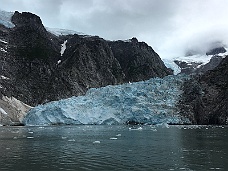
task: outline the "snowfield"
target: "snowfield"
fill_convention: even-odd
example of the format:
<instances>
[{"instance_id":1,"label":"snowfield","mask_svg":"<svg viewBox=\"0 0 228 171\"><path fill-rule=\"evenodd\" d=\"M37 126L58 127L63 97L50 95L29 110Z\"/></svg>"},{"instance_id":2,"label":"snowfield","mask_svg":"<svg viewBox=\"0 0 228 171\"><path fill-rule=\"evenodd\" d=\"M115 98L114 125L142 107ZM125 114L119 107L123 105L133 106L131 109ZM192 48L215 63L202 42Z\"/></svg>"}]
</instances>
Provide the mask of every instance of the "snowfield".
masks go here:
<instances>
[{"instance_id":1,"label":"snowfield","mask_svg":"<svg viewBox=\"0 0 228 171\"><path fill-rule=\"evenodd\" d=\"M159 78L153 78L149 80L128 84L108 86L101 88L95 88L89 89L85 96L74 97L58 101L51 102L44 105L40 105L30 110L22 122L26 125L47 125L70 124L109 124L107 125L118 124L136 123L147 124L156 124L167 123L178 124L187 123L190 121L181 117L177 112L176 103L178 102L181 92L180 88L184 79L182 76L168 76L163 79Z\"/></svg>"},{"instance_id":2,"label":"snowfield","mask_svg":"<svg viewBox=\"0 0 228 171\"><path fill-rule=\"evenodd\" d=\"M11 22L11 17L13 16L14 12L10 12L2 11L0 9L0 24L1 24L8 28L12 28L16 26Z\"/></svg>"},{"instance_id":3,"label":"snowfield","mask_svg":"<svg viewBox=\"0 0 228 171\"><path fill-rule=\"evenodd\" d=\"M76 34L81 35L86 35L83 33L71 30L65 29L53 28L45 27L47 31L57 36L66 35L72 35Z\"/></svg>"},{"instance_id":4,"label":"snowfield","mask_svg":"<svg viewBox=\"0 0 228 171\"><path fill-rule=\"evenodd\" d=\"M162 59L167 68L170 68L174 71L174 75L176 75L180 73L181 71L180 67L174 62L175 60L182 61L188 63L188 65L191 65L191 62L200 63L202 64L197 67L198 68L199 68L203 65L207 64L213 56L214 55L210 55L196 54L197 55L188 56L184 56L168 58L164 58ZM226 57L224 56L228 55L228 49L226 48L225 48L227 52L223 53L216 54L219 56Z\"/></svg>"}]
</instances>

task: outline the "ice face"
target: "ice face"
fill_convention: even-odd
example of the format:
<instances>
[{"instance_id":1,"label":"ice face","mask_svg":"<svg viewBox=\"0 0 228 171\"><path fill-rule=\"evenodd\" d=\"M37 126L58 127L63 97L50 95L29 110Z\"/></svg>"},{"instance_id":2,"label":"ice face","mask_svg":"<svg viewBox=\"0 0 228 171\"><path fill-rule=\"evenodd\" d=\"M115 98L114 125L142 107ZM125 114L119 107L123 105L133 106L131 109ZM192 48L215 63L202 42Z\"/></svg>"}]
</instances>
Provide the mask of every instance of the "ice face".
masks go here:
<instances>
[{"instance_id":1,"label":"ice face","mask_svg":"<svg viewBox=\"0 0 228 171\"><path fill-rule=\"evenodd\" d=\"M173 61L176 59L162 59L164 63L167 68L171 68L174 72L174 75L176 75L180 73L181 72L181 68Z\"/></svg>"},{"instance_id":2,"label":"ice face","mask_svg":"<svg viewBox=\"0 0 228 171\"><path fill-rule=\"evenodd\" d=\"M16 26L11 22L11 17L12 17L14 13L13 12L9 12L3 11L0 10L0 24L1 24L8 28L12 28Z\"/></svg>"},{"instance_id":3,"label":"ice face","mask_svg":"<svg viewBox=\"0 0 228 171\"><path fill-rule=\"evenodd\" d=\"M180 87L183 82L183 76L168 76L163 79L159 78L155 78L145 81L120 85L101 87L103 88L92 88L88 90L85 96L74 97L58 101L51 102L44 105L40 105L30 110L30 111L22 122L26 125L41 125L76 124L106 124L110 125L117 124L135 123L148 124L156 124L167 123L178 124L189 121L180 117L177 112L176 104L179 98L181 92Z\"/></svg>"}]
</instances>

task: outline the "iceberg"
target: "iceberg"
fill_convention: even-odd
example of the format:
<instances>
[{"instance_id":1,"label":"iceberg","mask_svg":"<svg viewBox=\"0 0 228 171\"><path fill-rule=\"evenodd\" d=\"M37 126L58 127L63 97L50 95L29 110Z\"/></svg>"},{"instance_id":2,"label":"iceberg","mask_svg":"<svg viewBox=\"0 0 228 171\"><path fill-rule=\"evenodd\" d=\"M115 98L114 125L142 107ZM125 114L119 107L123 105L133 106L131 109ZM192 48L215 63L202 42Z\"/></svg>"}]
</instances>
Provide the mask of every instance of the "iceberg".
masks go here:
<instances>
[{"instance_id":1,"label":"iceberg","mask_svg":"<svg viewBox=\"0 0 228 171\"><path fill-rule=\"evenodd\" d=\"M37 106L29 111L23 120L24 125L60 125L95 124L99 125L103 124L107 125L124 124L159 124L163 123L174 124L178 124L189 123L188 119L182 117L178 112L176 105L179 99L181 92L181 86L186 77L178 75L167 76L162 79L160 78L153 78L149 80L119 85L111 85L100 88L90 88L84 96L72 97L71 98L50 102L46 104Z\"/></svg>"}]
</instances>

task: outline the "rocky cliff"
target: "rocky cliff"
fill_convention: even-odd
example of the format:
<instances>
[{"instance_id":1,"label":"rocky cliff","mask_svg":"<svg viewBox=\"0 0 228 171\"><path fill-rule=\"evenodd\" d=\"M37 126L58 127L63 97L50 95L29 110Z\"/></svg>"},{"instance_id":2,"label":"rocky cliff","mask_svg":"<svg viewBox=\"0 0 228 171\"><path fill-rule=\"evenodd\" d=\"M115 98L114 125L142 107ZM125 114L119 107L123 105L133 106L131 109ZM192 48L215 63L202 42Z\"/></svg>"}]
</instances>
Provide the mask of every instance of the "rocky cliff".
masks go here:
<instances>
[{"instance_id":1,"label":"rocky cliff","mask_svg":"<svg viewBox=\"0 0 228 171\"><path fill-rule=\"evenodd\" d=\"M100 87L112 84L119 84L131 81L139 81L155 77L163 77L172 73L165 66L155 51L145 43L138 42L135 38L128 42L119 41L115 42L107 41L97 36L73 35L57 36L47 31L43 25L41 20L38 16L26 12L20 13L16 11L12 17L12 22L15 26L11 28L0 25L0 74L2 77L0 80L0 94L5 96L12 97L32 106L50 101L57 100L68 97L82 95L91 87Z\"/></svg>"},{"instance_id":2,"label":"rocky cliff","mask_svg":"<svg viewBox=\"0 0 228 171\"><path fill-rule=\"evenodd\" d=\"M214 69L206 72L202 75L195 76L190 80L185 83L183 87L184 92L180 101L179 106L182 114L187 117L191 119L194 124L228 124L228 56L226 56L218 66Z\"/></svg>"}]
</instances>

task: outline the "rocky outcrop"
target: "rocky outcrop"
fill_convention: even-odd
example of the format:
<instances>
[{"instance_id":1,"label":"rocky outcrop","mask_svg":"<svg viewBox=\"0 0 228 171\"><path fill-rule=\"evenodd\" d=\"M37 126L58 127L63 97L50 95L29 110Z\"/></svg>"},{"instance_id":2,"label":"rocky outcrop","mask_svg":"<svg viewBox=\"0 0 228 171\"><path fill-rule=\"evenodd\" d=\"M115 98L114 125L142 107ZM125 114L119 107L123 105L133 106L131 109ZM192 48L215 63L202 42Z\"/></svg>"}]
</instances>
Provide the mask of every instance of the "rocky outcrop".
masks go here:
<instances>
[{"instance_id":1,"label":"rocky outcrop","mask_svg":"<svg viewBox=\"0 0 228 171\"><path fill-rule=\"evenodd\" d=\"M45 103L51 101L85 94L88 89L92 87L100 87L112 84L120 84L125 82L145 80L154 77L163 77L171 73L165 66L157 54L145 43L139 42L135 39L129 42L117 41L119 42L109 42L97 36L74 35L58 36L52 34L45 29L40 18L33 14L25 12L22 13L16 12L12 17L12 21L15 27L10 28L0 25L0 45L1 49L0 54L0 75L8 79L0 79L0 95L12 97L32 106ZM63 44L67 47L63 50Z\"/></svg>"},{"instance_id":2,"label":"rocky outcrop","mask_svg":"<svg viewBox=\"0 0 228 171\"><path fill-rule=\"evenodd\" d=\"M194 72L197 73L205 73L207 71L212 70L218 66L221 62L223 58L222 56L221 56L216 55L212 56L209 62L204 65L200 66L201 67L196 68Z\"/></svg>"},{"instance_id":3,"label":"rocky outcrop","mask_svg":"<svg viewBox=\"0 0 228 171\"><path fill-rule=\"evenodd\" d=\"M166 68L164 64L161 60L158 54L149 46L146 43L142 42L138 42L137 38L133 38L128 41L115 41L109 42L109 44L112 50L114 55L119 62L123 71L125 75L126 76L124 80L126 81L130 80L131 81L135 81L146 80L150 78L152 77L150 76L157 77L164 77L164 76L172 74L171 70Z\"/></svg>"},{"instance_id":4,"label":"rocky outcrop","mask_svg":"<svg viewBox=\"0 0 228 171\"><path fill-rule=\"evenodd\" d=\"M22 121L27 112L33 107L29 106L18 100L13 97L2 96L0 100L0 124L3 125L22 125Z\"/></svg>"},{"instance_id":5,"label":"rocky outcrop","mask_svg":"<svg viewBox=\"0 0 228 171\"><path fill-rule=\"evenodd\" d=\"M227 50L223 47L215 47L217 48L213 48L207 51L206 54L207 55L216 55L220 53L225 53L226 51Z\"/></svg>"},{"instance_id":6,"label":"rocky outcrop","mask_svg":"<svg viewBox=\"0 0 228 171\"><path fill-rule=\"evenodd\" d=\"M181 73L180 71L181 74L185 74L189 75L195 73L197 69L201 64L202 66L202 63L200 62L190 62L184 61L174 60L174 63L178 65L181 69Z\"/></svg>"},{"instance_id":7,"label":"rocky outcrop","mask_svg":"<svg viewBox=\"0 0 228 171\"><path fill-rule=\"evenodd\" d=\"M208 71L204 74L193 78L185 83L183 87L184 92L180 101L179 106L182 114L186 117L191 119L192 123L197 124L228 124L228 56L226 56L219 65L215 69Z\"/></svg>"}]
</instances>

